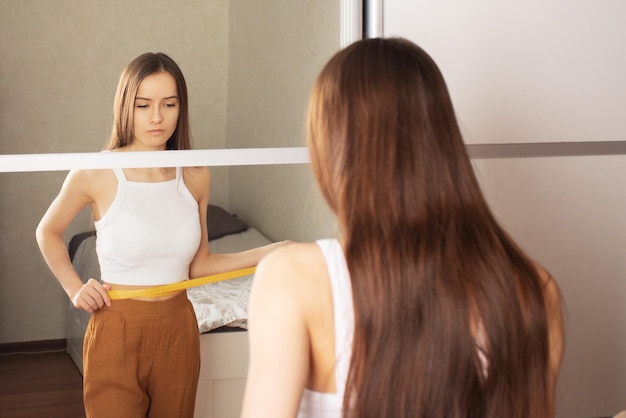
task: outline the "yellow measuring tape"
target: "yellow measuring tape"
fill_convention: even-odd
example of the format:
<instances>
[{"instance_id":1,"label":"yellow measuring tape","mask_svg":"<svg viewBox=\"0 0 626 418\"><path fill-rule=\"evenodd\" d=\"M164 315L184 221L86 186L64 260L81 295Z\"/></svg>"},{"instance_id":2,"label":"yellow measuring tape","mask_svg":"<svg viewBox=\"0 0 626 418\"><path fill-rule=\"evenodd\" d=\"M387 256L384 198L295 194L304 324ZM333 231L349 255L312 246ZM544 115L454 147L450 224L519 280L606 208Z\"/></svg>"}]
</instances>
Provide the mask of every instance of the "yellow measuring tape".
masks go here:
<instances>
[{"instance_id":1,"label":"yellow measuring tape","mask_svg":"<svg viewBox=\"0 0 626 418\"><path fill-rule=\"evenodd\" d=\"M185 289L202 285L214 283L253 274L255 272L256 266L242 269L226 272L170 284L139 289L126 290L118 289L108 291L109 297L113 300L147 297L152 297L161 296Z\"/></svg>"}]
</instances>

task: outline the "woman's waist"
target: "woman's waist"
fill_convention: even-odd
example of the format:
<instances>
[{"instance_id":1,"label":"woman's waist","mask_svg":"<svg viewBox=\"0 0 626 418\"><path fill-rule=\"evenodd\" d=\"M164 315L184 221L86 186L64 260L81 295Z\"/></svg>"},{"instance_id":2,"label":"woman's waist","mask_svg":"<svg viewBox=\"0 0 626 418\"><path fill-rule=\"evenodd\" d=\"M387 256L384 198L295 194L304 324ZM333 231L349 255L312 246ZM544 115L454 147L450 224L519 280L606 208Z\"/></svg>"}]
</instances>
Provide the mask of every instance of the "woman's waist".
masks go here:
<instances>
[{"instance_id":1,"label":"woman's waist","mask_svg":"<svg viewBox=\"0 0 626 418\"><path fill-rule=\"evenodd\" d=\"M149 301L157 301L169 299L185 291L186 290L177 288L177 284L184 283L187 279L165 283L151 284L144 283L132 284L119 283L103 280L103 283L110 286L111 294L115 296L115 299L129 299Z\"/></svg>"},{"instance_id":2,"label":"woman's waist","mask_svg":"<svg viewBox=\"0 0 626 418\"><path fill-rule=\"evenodd\" d=\"M188 309L191 304L185 291L181 291L164 299L157 299L139 298L135 299L131 298L118 300L113 300L111 306L105 306L101 309L93 313L96 314L109 312L126 315L130 315L139 318L161 318L178 312L183 309Z\"/></svg>"}]
</instances>

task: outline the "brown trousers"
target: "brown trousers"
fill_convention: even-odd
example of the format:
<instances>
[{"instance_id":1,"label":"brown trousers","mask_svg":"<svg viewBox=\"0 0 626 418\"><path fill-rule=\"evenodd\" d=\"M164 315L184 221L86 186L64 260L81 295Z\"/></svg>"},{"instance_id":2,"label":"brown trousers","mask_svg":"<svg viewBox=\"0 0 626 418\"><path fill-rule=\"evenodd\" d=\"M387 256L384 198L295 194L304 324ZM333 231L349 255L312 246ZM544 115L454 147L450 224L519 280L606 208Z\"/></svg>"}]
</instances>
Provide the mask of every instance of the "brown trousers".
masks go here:
<instances>
[{"instance_id":1,"label":"brown trousers","mask_svg":"<svg viewBox=\"0 0 626 418\"><path fill-rule=\"evenodd\" d=\"M171 298L160 301L114 300L110 308L106 307L93 313L89 322L84 342L84 401L87 418L192 418L193 414L200 367L199 336L196 317L191 303L187 298L185 291Z\"/></svg>"}]
</instances>

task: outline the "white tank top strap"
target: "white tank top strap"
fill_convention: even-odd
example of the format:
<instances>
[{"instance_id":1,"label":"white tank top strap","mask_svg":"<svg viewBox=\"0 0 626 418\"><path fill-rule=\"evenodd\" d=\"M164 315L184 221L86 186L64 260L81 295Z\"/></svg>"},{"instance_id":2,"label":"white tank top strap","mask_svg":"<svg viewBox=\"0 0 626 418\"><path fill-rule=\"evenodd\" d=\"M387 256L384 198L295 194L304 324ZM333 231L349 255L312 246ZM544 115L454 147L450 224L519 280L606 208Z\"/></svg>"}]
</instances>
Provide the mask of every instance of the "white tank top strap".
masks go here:
<instances>
[{"instance_id":1,"label":"white tank top strap","mask_svg":"<svg viewBox=\"0 0 626 418\"><path fill-rule=\"evenodd\" d=\"M184 167L176 167L176 181L177 189L181 195L191 203L195 205L198 203L185 182L184 175Z\"/></svg>"},{"instance_id":2,"label":"white tank top strap","mask_svg":"<svg viewBox=\"0 0 626 418\"><path fill-rule=\"evenodd\" d=\"M183 189L187 189L183 176L183 168L181 167L176 167L176 181L177 189L179 190Z\"/></svg>"},{"instance_id":3,"label":"white tank top strap","mask_svg":"<svg viewBox=\"0 0 626 418\"><path fill-rule=\"evenodd\" d=\"M342 247L338 240L334 239L317 240L317 244L321 250L327 264L333 300L335 343L335 375L336 393L325 393L315 392L305 388L301 400L298 414L298 418L341 418L342 414L343 398L350 364L354 324L354 318L350 277Z\"/></svg>"},{"instance_id":4,"label":"white tank top strap","mask_svg":"<svg viewBox=\"0 0 626 418\"><path fill-rule=\"evenodd\" d=\"M127 180L122 168L121 168L115 167L117 168L113 168L113 170L116 176L119 183L119 184L126 183Z\"/></svg>"},{"instance_id":5,"label":"white tank top strap","mask_svg":"<svg viewBox=\"0 0 626 418\"><path fill-rule=\"evenodd\" d=\"M337 393L343 395L344 388L349 369L352 347L352 339L354 328L354 315L351 284L350 276L346 262L343 250L339 241L335 239L323 240L318 242L326 259L328 267L333 296L335 336L335 348L336 368L335 373L337 388Z\"/></svg>"},{"instance_id":6,"label":"white tank top strap","mask_svg":"<svg viewBox=\"0 0 626 418\"><path fill-rule=\"evenodd\" d=\"M118 210L122 203L126 193L127 185L127 180L122 168L113 168L113 171L116 177L117 181L117 186L116 193L114 199L104 215L98 220L93 222L96 229L103 228L115 214Z\"/></svg>"}]
</instances>

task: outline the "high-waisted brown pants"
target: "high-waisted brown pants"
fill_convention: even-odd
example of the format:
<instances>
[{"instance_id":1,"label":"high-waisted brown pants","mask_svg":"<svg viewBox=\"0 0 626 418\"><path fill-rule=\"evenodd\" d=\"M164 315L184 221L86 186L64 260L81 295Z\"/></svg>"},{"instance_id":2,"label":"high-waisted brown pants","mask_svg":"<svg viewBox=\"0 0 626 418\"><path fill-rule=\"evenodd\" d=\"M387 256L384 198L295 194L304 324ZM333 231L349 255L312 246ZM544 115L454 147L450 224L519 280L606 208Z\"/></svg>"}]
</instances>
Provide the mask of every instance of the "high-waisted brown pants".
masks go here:
<instances>
[{"instance_id":1,"label":"high-waisted brown pants","mask_svg":"<svg viewBox=\"0 0 626 418\"><path fill-rule=\"evenodd\" d=\"M171 298L161 301L113 300L111 305L93 313L89 322L84 342L84 401L87 418L192 418L193 414L200 367L199 336L195 312L184 291Z\"/></svg>"}]
</instances>

